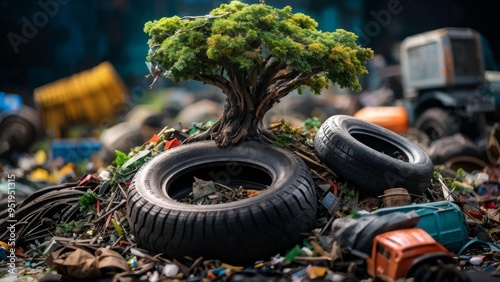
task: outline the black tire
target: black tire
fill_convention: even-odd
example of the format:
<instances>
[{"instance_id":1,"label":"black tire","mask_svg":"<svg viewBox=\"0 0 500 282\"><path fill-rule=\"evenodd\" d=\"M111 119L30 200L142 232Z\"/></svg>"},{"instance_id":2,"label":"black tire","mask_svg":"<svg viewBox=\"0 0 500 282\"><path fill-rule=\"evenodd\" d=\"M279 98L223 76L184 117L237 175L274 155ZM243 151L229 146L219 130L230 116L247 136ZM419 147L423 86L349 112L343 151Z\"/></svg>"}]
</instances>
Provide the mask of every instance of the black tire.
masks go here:
<instances>
[{"instance_id":1,"label":"black tire","mask_svg":"<svg viewBox=\"0 0 500 282\"><path fill-rule=\"evenodd\" d=\"M451 136L445 137L435 141L431 143L428 152L429 156L435 165L445 164L450 159L458 157L465 156L481 159L483 158L478 146L472 142L469 138L462 134L458 133Z\"/></svg>"},{"instance_id":2,"label":"black tire","mask_svg":"<svg viewBox=\"0 0 500 282\"><path fill-rule=\"evenodd\" d=\"M456 261L452 257L447 254L440 252L434 253L429 253L422 255L414 260L412 265L406 274L406 278L415 278L415 281L446 281L444 280L437 280L436 276L441 276L446 273L439 274L440 269L444 268L445 266L449 266L456 265Z\"/></svg>"},{"instance_id":3,"label":"black tire","mask_svg":"<svg viewBox=\"0 0 500 282\"><path fill-rule=\"evenodd\" d=\"M196 258L201 256L207 259L219 259L225 262L241 264L269 258L292 247L300 241L303 233L309 233L315 225L317 204L315 187L309 169L301 159L287 150L258 142L245 142L225 148L218 148L212 140L184 145L169 150L159 155L143 166L134 178L128 190L128 220L140 246L155 253L164 253L167 257L181 259L185 256ZM184 198L192 190L193 176L206 180L212 180L230 186L240 186L255 189L266 189L256 196L238 201L214 205L194 205L181 203L174 200Z\"/></svg>"},{"instance_id":4,"label":"black tire","mask_svg":"<svg viewBox=\"0 0 500 282\"><path fill-rule=\"evenodd\" d=\"M480 159L474 157L466 156L459 156L457 157L448 159L443 165L444 169L447 169L452 171L453 173L453 177L456 177L457 170L461 168L462 169L467 172L473 172L482 171L484 168L489 166L488 163L487 163Z\"/></svg>"},{"instance_id":5,"label":"black tire","mask_svg":"<svg viewBox=\"0 0 500 282\"><path fill-rule=\"evenodd\" d=\"M441 108L431 108L424 111L416 120L414 124L414 127L428 135L431 142L435 140L443 138L460 132L460 128L461 122L460 118L456 117L448 112Z\"/></svg>"},{"instance_id":6,"label":"black tire","mask_svg":"<svg viewBox=\"0 0 500 282\"><path fill-rule=\"evenodd\" d=\"M360 119L344 115L337 115L329 118L321 126L314 140L315 149L322 162L339 175L355 184L369 194L382 194L385 189L401 187L406 188L410 193L419 194L424 193L430 182L433 172L433 165L430 159L422 149L407 139L378 125L364 121ZM396 158L390 155L398 155L400 159Z\"/></svg>"},{"instance_id":7,"label":"black tire","mask_svg":"<svg viewBox=\"0 0 500 282\"><path fill-rule=\"evenodd\" d=\"M462 133L466 136L472 140L476 140L484 134L487 133L487 123L485 114L477 113L472 116L467 118L463 117L462 118L462 123L460 128Z\"/></svg>"}]
</instances>

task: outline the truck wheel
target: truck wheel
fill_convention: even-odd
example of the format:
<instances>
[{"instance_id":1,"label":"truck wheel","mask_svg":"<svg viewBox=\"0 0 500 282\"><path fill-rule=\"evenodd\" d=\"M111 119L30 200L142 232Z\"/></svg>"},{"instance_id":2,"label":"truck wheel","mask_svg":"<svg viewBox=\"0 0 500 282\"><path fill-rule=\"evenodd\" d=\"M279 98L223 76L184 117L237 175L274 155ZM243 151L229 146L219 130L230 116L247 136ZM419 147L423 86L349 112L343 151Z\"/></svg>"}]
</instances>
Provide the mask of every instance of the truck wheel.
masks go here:
<instances>
[{"instance_id":1,"label":"truck wheel","mask_svg":"<svg viewBox=\"0 0 500 282\"><path fill-rule=\"evenodd\" d=\"M347 115L337 115L329 118L321 126L314 140L315 149L322 162L339 175L370 192L382 194L386 189L400 187L406 188L410 193L419 194L425 192L431 180L433 172L433 164L425 152L417 145L405 138L380 126Z\"/></svg>"},{"instance_id":2,"label":"truck wheel","mask_svg":"<svg viewBox=\"0 0 500 282\"><path fill-rule=\"evenodd\" d=\"M302 239L302 234L309 232L315 227L317 203L314 184L309 169L301 159L294 154L284 149L259 142L245 142L225 148L218 148L213 141L203 141L175 147L155 157L141 168L134 178L128 190L128 219L131 228L140 246L154 253L163 253L169 258L183 259L186 255L193 258L204 257L236 264L246 263L268 258L291 248ZM212 180L230 187L241 186L247 189L257 189L262 190L261 194L245 199L216 205L199 205L177 202L192 192L193 176L205 180Z\"/></svg>"},{"instance_id":3,"label":"truck wheel","mask_svg":"<svg viewBox=\"0 0 500 282\"><path fill-rule=\"evenodd\" d=\"M447 112L441 108L430 108L422 113L416 120L414 124L414 127L428 135L431 142L438 139L455 134L460 132L460 119L456 118L451 114Z\"/></svg>"},{"instance_id":4,"label":"truck wheel","mask_svg":"<svg viewBox=\"0 0 500 282\"><path fill-rule=\"evenodd\" d=\"M413 261L413 265L407 270L406 278L414 277L416 281L445 281L443 280L436 280L437 273L434 271L430 271L430 267L437 266L451 265L456 264L456 261L448 254L441 252L430 253L424 254L419 257Z\"/></svg>"}]
</instances>

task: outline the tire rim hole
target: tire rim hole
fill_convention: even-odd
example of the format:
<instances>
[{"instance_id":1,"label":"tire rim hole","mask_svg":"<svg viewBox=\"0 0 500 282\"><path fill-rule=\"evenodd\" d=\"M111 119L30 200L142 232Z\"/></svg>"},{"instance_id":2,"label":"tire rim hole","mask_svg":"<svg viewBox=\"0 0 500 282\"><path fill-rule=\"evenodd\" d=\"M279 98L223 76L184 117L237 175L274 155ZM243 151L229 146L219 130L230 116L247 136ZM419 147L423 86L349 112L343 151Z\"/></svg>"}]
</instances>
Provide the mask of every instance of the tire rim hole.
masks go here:
<instances>
[{"instance_id":1,"label":"tire rim hole","mask_svg":"<svg viewBox=\"0 0 500 282\"><path fill-rule=\"evenodd\" d=\"M211 163L201 164L182 171L173 176L165 188L166 193L171 199L178 200L187 197L193 190L194 177L207 181L213 181L232 188L241 186L245 189L263 190L272 184L272 176L264 167L256 167L254 164L238 162L228 162L226 163Z\"/></svg>"},{"instance_id":2,"label":"tire rim hole","mask_svg":"<svg viewBox=\"0 0 500 282\"><path fill-rule=\"evenodd\" d=\"M409 162L409 158L405 152L392 144L373 136L367 134L359 133L352 133L351 136L363 144L375 150L391 157L405 162Z\"/></svg>"}]
</instances>

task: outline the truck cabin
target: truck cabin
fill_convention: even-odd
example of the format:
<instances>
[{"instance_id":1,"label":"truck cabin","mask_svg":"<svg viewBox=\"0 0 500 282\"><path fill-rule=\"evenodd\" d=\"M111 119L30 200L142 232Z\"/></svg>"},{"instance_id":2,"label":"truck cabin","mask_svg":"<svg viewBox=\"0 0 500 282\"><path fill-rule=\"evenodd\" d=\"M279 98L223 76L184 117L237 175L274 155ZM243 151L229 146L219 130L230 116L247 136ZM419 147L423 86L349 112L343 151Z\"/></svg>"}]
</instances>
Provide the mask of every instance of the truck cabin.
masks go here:
<instances>
[{"instance_id":1,"label":"truck cabin","mask_svg":"<svg viewBox=\"0 0 500 282\"><path fill-rule=\"evenodd\" d=\"M395 281L398 279L406 277L409 271L417 260L425 255L428 260L434 254L436 258L440 258L444 256L452 256L450 252L436 241L426 232L419 228L411 228L383 233L375 237L371 257L367 259L367 269L369 274L374 277L379 277L387 281Z\"/></svg>"},{"instance_id":2,"label":"truck cabin","mask_svg":"<svg viewBox=\"0 0 500 282\"><path fill-rule=\"evenodd\" d=\"M402 43L400 53L404 92L407 97L416 96L420 90L476 87L484 77L484 64L482 52L482 47L480 35L477 31L469 28L444 28L427 32L406 38Z\"/></svg>"}]
</instances>

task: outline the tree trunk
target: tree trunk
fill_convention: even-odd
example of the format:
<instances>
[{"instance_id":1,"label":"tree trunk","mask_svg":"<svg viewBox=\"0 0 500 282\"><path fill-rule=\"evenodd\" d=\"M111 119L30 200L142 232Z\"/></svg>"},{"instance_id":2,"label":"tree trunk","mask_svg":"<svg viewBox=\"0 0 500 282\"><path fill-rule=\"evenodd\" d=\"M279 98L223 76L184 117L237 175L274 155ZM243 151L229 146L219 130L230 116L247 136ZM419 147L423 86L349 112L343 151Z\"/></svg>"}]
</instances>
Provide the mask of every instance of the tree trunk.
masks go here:
<instances>
[{"instance_id":1,"label":"tree trunk","mask_svg":"<svg viewBox=\"0 0 500 282\"><path fill-rule=\"evenodd\" d=\"M188 138L187 143L209 139L213 139L219 147L223 147L236 144L245 139L256 140L270 142L275 138L273 134L263 126L263 121L264 112L256 116L256 109L260 105L259 100L257 105L254 105L248 93L238 94L237 91L231 91L227 96L223 114L214 124L214 125L205 132ZM272 105L267 105L263 109L270 109ZM267 101L268 104L272 103L272 101Z\"/></svg>"},{"instance_id":2,"label":"tree trunk","mask_svg":"<svg viewBox=\"0 0 500 282\"><path fill-rule=\"evenodd\" d=\"M270 57L262 64L255 65L253 70L249 72L245 72L235 66L227 65L223 68L227 71L227 76L217 75L197 75L195 79L215 86L221 89L227 97L222 116L215 123L211 128L200 134L190 137L185 141L186 143L210 139L213 139L219 147L223 147L236 144L245 139L258 140L272 143L276 138L272 132L264 127L263 122L264 115L271 109L273 105L290 92L300 86L299 81L309 78L312 74L306 75L296 72L289 72L279 75L280 71L285 69L285 65Z\"/></svg>"}]
</instances>

